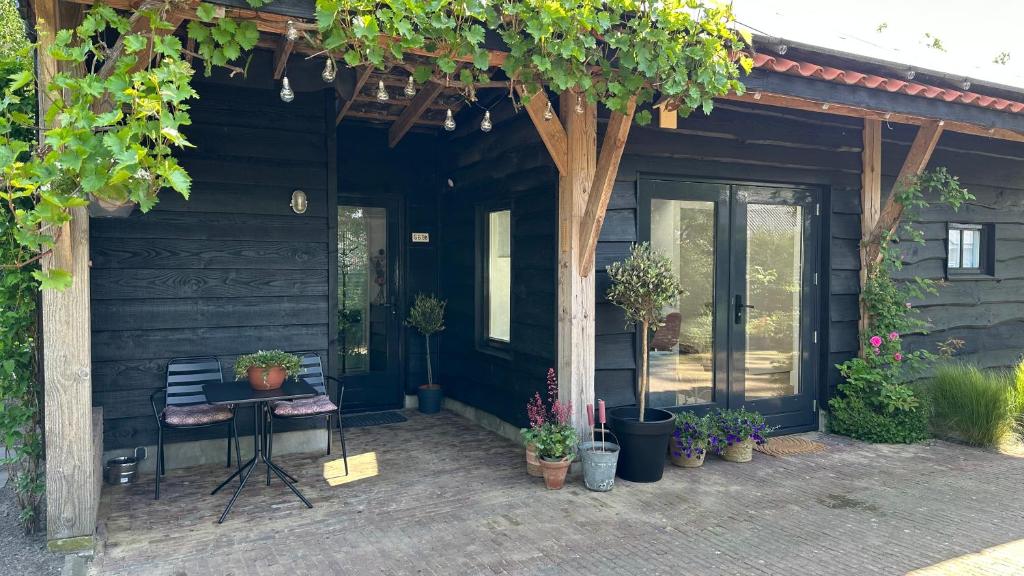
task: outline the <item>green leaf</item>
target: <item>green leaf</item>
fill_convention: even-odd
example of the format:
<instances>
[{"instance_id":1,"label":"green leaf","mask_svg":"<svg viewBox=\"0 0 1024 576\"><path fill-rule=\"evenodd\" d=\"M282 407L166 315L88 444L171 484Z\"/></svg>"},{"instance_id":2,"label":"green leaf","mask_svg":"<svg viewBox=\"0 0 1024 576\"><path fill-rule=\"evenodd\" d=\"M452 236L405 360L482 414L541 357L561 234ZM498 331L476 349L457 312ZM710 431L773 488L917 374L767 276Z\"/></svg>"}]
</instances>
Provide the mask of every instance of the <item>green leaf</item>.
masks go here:
<instances>
[{"instance_id":1,"label":"green leaf","mask_svg":"<svg viewBox=\"0 0 1024 576\"><path fill-rule=\"evenodd\" d=\"M51 269L45 272L41 270L36 270L32 272L32 276L39 284L41 289L61 291L71 286L73 282L72 276L68 271L59 269Z\"/></svg>"},{"instance_id":2,"label":"green leaf","mask_svg":"<svg viewBox=\"0 0 1024 576\"><path fill-rule=\"evenodd\" d=\"M196 14L200 21L205 22L211 22L215 17L217 10L216 6L202 1L196 9Z\"/></svg>"}]
</instances>

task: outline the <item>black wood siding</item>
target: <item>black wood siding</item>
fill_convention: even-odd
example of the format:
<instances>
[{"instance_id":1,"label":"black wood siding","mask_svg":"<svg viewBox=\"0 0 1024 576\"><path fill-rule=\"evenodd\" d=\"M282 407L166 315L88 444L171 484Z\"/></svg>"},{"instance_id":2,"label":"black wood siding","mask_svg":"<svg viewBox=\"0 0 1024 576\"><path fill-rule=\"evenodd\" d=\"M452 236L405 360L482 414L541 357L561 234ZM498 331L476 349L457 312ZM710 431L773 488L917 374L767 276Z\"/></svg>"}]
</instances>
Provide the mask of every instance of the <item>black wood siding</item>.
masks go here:
<instances>
[{"instance_id":1,"label":"black wood siding","mask_svg":"<svg viewBox=\"0 0 1024 576\"><path fill-rule=\"evenodd\" d=\"M526 425L525 405L534 392L544 392L546 370L556 364L557 173L530 120L523 115L495 128L494 134L475 134L455 141L450 151L450 175L455 187L446 187L441 197L441 287L448 304L447 328L440 336L440 382L448 396L486 411L516 425ZM496 354L477 348L477 240L477 206L496 201L512 202L512 318L510 344L505 354Z\"/></svg>"},{"instance_id":2,"label":"black wood siding","mask_svg":"<svg viewBox=\"0 0 1024 576\"><path fill-rule=\"evenodd\" d=\"M104 406L104 444L109 449L156 443L156 426L149 402L150 393L164 386L164 372L168 358L209 354L221 358L226 379L230 377L236 356L259 349L312 350L326 354L328 343L328 171L326 117L328 95L308 92L285 105L275 91L243 89L202 83L192 111L193 123L185 132L197 147L181 153L181 161L193 178L191 199L186 201L174 192L162 192L160 204L148 214L135 214L126 219L93 219L91 223L93 364L94 405ZM309 196L308 212L296 216L288 206L293 189L303 189ZM223 430L178 432L168 437L171 442L223 435ZM238 419L244 430L249 428L249 417Z\"/></svg>"}]
</instances>

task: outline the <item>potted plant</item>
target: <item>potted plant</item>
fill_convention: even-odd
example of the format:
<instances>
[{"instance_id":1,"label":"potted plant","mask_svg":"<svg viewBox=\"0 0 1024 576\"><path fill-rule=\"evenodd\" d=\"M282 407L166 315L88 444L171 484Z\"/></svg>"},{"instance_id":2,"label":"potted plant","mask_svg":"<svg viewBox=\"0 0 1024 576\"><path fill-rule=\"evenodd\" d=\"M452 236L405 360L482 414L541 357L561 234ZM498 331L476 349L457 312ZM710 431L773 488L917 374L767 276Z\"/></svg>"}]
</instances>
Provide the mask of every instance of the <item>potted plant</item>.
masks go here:
<instances>
[{"instance_id":1,"label":"potted plant","mask_svg":"<svg viewBox=\"0 0 1024 576\"><path fill-rule=\"evenodd\" d=\"M731 410L717 410L712 414L710 427L711 435L709 442L711 449L719 454L725 460L738 463L749 462L752 458L753 444L762 445L767 441L766 434L772 431L776 427L769 427L761 413L740 408Z\"/></svg>"},{"instance_id":2,"label":"potted plant","mask_svg":"<svg viewBox=\"0 0 1024 576\"><path fill-rule=\"evenodd\" d=\"M528 472L530 472L530 445L539 459L539 467L547 488L555 490L562 488L569 467L575 454L578 437L575 427L571 423L572 404L559 402L558 397L558 387L554 369L549 369L547 377L549 407L545 405L539 394L535 393L533 398L527 405L527 410L530 421L530 428L521 431L528 448L527 454Z\"/></svg>"},{"instance_id":3,"label":"potted plant","mask_svg":"<svg viewBox=\"0 0 1024 576\"><path fill-rule=\"evenodd\" d=\"M543 425L553 419L552 411L544 402L537 392L527 404L527 413L530 426L521 430L522 435L526 449L526 457L527 473L532 476L539 477L543 475L537 448L536 437ZM553 368L549 368L547 375L548 400L553 406L557 399L557 379Z\"/></svg>"},{"instance_id":4,"label":"potted plant","mask_svg":"<svg viewBox=\"0 0 1024 576\"><path fill-rule=\"evenodd\" d=\"M246 376L252 388L256 390L274 390L280 388L287 377L298 373L301 361L298 356L278 350L261 351L251 354L240 356L235 363L235 375L239 380Z\"/></svg>"},{"instance_id":5,"label":"potted plant","mask_svg":"<svg viewBox=\"0 0 1024 576\"><path fill-rule=\"evenodd\" d=\"M440 386L435 384L433 380L430 339L432 335L444 330L444 315L446 302L432 295L424 294L418 294L409 313L407 324L416 329L425 337L427 374L427 383L417 389L419 411L426 414L432 414L440 411L443 399L443 393Z\"/></svg>"},{"instance_id":6,"label":"potted plant","mask_svg":"<svg viewBox=\"0 0 1024 576\"><path fill-rule=\"evenodd\" d=\"M626 261L612 263L606 268L612 283L606 295L610 301L624 310L627 321L639 326L641 341L641 365L637 373L637 407L619 407L610 412L611 425L621 445L618 474L621 478L636 482L652 482L660 480L663 475L666 447L674 426L674 414L664 410L648 408L646 402L649 385L648 362L648 345L649 331L656 330L664 323L664 308L682 292L678 280L672 270L670 261L653 250L649 243L634 244Z\"/></svg>"},{"instance_id":7,"label":"potted plant","mask_svg":"<svg viewBox=\"0 0 1024 576\"><path fill-rule=\"evenodd\" d=\"M707 452L710 435L709 430L710 426L707 416L699 416L692 412L686 411L675 415L675 429L672 435L670 458L673 464L686 468L693 468L702 466Z\"/></svg>"}]
</instances>

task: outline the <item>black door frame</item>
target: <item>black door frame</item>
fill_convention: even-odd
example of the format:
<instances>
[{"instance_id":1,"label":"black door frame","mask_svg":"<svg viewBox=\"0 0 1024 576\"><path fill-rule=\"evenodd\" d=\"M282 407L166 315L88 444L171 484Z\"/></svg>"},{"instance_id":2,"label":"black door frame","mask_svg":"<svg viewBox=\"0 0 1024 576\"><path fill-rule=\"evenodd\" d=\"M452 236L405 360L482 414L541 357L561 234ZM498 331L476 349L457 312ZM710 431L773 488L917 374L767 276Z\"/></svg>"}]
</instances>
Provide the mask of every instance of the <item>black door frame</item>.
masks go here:
<instances>
[{"instance_id":1,"label":"black door frame","mask_svg":"<svg viewBox=\"0 0 1024 576\"><path fill-rule=\"evenodd\" d=\"M806 249L801 302L802 310L808 317L808 322L802 322L800 366L802 392L807 394L806 399L800 401L811 405L798 411L784 409L777 414L769 414L769 423L781 425L780 431L793 432L817 429L820 391L816 381L822 377L820 359L826 341L822 336L822 301L827 302L828 283L821 280L828 251L820 249L827 230L820 217L822 204L828 196L826 187L800 184L757 182L645 174L638 177L637 204L638 239L650 242L651 230L651 199L681 197L678 191L672 194L667 187L687 186L685 199L714 201L716 254L714 301L716 343L714 347L714 403L668 408L675 411L691 410L701 415L716 407L738 407L744 405L743 386L729 386L737 378L733 368L743 365L730 357L736 332L733 315L734 296L738 288L730 276L737 274L745 276L745 259L733 258L736 254L733 244L739 235L733 222L739 202L733 201L739 189L785 189L806 192L813 197L803 223ZM640 351L638 334L636 350Z\"/></svg>"},{"instance_id":2,"label":"black door frame","mask_svg":"<svg viewBox=\"0 0 1024 576\"><path fill-rule=\"evenodd\" d=\"M337 260L338 206L382 207L387 210L388 226L390 291L393 296L393 323L388 327L393 330L396 343L394 354L389 354L389 364L394 365L393 400L384 404L358 407L351 409L342 406L343 412L361 412L404 408L405 400L406 368L404 359L406 352L406 331L402 328L407 296L405 286L404 270L406 244L403 240L406 228L405 215L405 200L402 194L383 192L366 193L345 192L332 195L329 217L329 282L330 286L329 303L330 321L329 346L331 357L331 374L337 375L338 367L335 360L337 353L338 264Z\"/></svg>"}]
</instances>

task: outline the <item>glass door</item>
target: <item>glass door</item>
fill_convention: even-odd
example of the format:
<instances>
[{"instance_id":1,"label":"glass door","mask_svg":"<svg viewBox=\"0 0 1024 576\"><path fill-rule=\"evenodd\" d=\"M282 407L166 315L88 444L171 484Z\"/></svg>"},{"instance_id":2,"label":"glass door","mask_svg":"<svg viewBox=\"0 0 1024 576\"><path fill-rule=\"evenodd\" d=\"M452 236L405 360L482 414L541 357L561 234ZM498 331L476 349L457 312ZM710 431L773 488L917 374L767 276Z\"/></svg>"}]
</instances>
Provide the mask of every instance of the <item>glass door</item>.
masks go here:
<instances>
[{"instance_id":1,"label":"glass door","mask_svg":"<svg viewBox=\"0 0 1024 576\"><path fill-rule=\"evenodd\" d=\"M654 249L669 259L684 291L664 309L666 323L651 335L649 349L651 386L648 402L653 407L693 410L702 413L713 407L736 408L743 406L764 413L773 424L791 428L816 424L813 381L817 314L816 285L817 261L815 191L791 187L741 186L725 184L645 180L640 184L640 234L651 242Z\"/></svg>"},{"instance_id":2,"label":"glass door","mask_svg":"<svg viewBox=\"0 0 1024 576\"><path fill-rule=\"evenodd\" d=\"M337 357L335 365L340 379L345 385L345 410L360 411L401 407L402 401L399 355L399 311L397 305L397 223L393 217L396 212L389 204L360 202L354 199L340 198L337 210L338 225L337 244Z\"/></svg>"}]
</instances>

